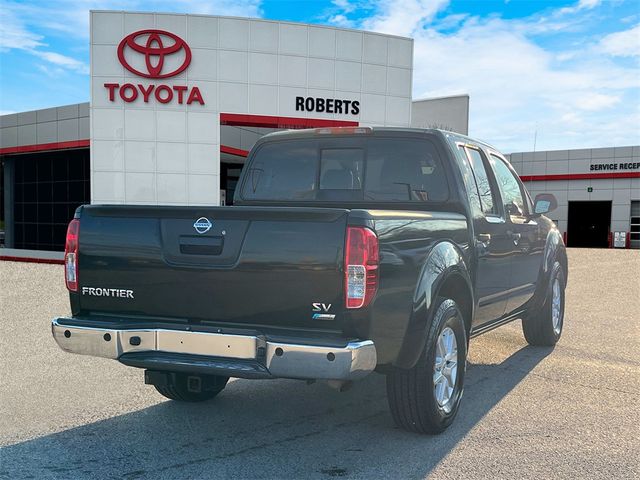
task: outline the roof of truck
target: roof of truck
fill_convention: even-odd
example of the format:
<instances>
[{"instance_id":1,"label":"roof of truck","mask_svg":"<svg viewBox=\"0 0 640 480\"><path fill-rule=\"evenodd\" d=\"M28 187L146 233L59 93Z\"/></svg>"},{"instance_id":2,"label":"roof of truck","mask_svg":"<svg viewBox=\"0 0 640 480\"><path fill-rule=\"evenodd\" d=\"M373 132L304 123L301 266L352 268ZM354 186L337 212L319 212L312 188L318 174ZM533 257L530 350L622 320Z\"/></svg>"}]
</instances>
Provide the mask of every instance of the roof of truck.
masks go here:
<instances>
[{"instance_id":1,"label":"roof of truck","mask_svg":"<svg viewBox=\"0 0 640 480\"><path fill-rule=\"evenodd\" d=\"M405 133L420 134L433 134L442 135L446 137L452 136L462 140L467 140L475 143L479 143L485 146L497 150L493 146L483 141L469 137L459 133L440 129L430 128L394 127L387 127L377 126L373 127L367 126L351 126L347 127L324 127L304 129L296 129L276 131L265 135L260 139L260 144L263 139L267 141L275 138L279 139L286 138L307 138L319 135L345 135L354 134L354 135L371 133L375 134L380 133L386 133L401 134Z\"/></svg>"}]
</instances>

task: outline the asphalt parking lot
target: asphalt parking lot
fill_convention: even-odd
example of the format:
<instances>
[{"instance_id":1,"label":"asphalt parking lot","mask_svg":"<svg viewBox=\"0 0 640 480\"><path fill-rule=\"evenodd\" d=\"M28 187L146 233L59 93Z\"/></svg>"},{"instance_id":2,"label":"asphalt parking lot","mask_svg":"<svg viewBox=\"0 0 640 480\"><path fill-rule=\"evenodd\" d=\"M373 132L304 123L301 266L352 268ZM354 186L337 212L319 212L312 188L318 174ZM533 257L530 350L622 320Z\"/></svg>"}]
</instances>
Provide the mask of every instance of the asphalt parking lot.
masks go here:
<instances>
[{"instance_id":1,"label":"asphalt parking lot","mask_svg":"<svg viewBox=\"0 0 640 480\"><path fill-rule=\"evenodd\" d=\"M320 383L309 385L295 380L233 381L217 399L203 404L187 405L170 402L143 383L142 371L128 368L112 361L62 353L51 338L49 324L52 317L69 313L61 266L0 262L0 316L3 328L0 337L0 478L280 478L284 479L375 478L639 478L640 467L640 251L570 250L565 330L556 349L527 347L518 322L471 341L466 390L460 413L454 425L442 435L433 437L410 434L396 428L387 409L384 377L373 375L341 394Z\"/></svg>"}]
</instances>

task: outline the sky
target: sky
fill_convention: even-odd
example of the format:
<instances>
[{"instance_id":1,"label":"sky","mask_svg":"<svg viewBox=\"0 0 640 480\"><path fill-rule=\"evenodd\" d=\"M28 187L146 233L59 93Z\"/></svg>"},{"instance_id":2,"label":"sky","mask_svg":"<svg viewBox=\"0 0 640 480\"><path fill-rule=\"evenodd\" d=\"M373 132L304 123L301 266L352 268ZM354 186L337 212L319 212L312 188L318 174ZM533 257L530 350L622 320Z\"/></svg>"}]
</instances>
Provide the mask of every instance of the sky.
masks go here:
<instances>
[{"instance_id":1,"label":"sky","mask_svg":"<svg viewBox=\"0 0 640 480\"><path fill-rule=\"evenodd\" d=\"M488 142L505 152L632 145L640 145L640 0L320 0L304 1L282 0L62 0L28 1L0 0L0 114L89 101L89 9L110 10L151 11L240 16L292 21L368 30L414 38L413 99L463 94L470 94L470 135Z\"/></svg>"}]
</instances>

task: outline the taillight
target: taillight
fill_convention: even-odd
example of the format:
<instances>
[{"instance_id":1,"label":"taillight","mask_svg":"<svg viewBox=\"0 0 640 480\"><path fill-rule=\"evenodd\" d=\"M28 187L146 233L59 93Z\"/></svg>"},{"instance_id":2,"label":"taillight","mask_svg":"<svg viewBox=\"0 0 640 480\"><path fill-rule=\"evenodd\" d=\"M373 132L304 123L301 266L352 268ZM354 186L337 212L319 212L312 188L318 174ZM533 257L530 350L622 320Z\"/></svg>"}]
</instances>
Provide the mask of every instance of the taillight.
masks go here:
<instances>
[{"instance_id":1,"label":"taillight","mask_svg":"<svg viewBox=\"0 0 640 480\"><path fill-rule=\"evenodd\" d=\"M64 263L65 263L65 277L66 285L69 291L78 291L78 263L79 231L80 223L78 219L74 219L69 223L66 237Z\"/></svg>"},{"instance_id":2,"label":"taillight","mask_svg":"<svg viewBox=\"0 0 640 480\"><path fill-rule=\"evenodd\" d=\"M345 297L346 307L350 309L365 307L372 301L376 293L378 285L379 246L377 237L372 230L362 227L347 227L347 233L345 251Z\"/></svg>"}]
</instances>

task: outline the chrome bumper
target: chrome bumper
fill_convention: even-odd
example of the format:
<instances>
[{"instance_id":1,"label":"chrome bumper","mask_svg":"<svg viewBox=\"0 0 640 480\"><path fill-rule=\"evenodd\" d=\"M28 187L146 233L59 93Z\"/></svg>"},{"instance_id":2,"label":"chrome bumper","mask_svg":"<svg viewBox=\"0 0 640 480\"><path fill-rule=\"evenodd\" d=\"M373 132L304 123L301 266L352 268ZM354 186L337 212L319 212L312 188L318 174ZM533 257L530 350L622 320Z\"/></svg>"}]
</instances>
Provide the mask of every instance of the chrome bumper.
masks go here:
<instances>
[{"instance_id":1,"label":"chrome bumper","mask_svg":"<svg viewBox=\"0 0 640 480\"><path fill-rule=\"evenodd\" d=\"M349 342L346 346L338 347L271 342L256 336L160 329L116 329L73 326L73 319L60 318L52 320L52 334L59 346L67 352L113 359L119 359L122 355L139 352L155 352L213 357L245 361L259 361L267 370L270 376L282 378L353 380L366 376L376 367L377 356L374 344L371 340ZM230 366L229 376L241 376L241 372L235 375Z\"/></svg>"}]
</instances>

